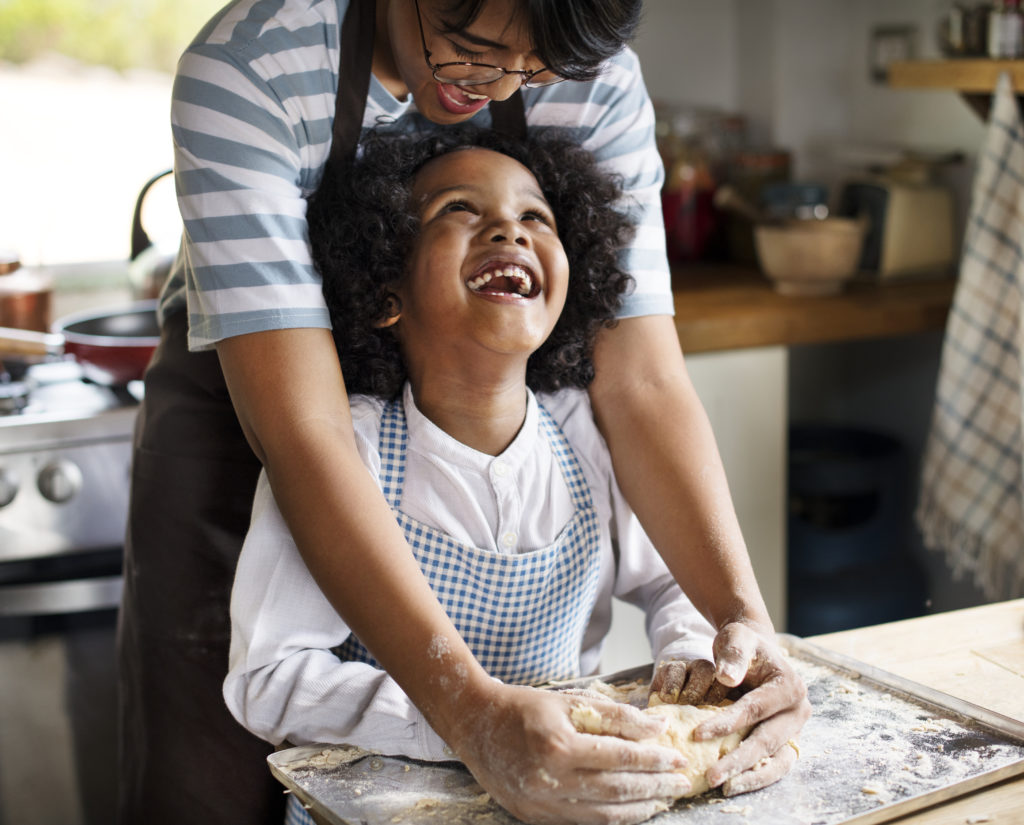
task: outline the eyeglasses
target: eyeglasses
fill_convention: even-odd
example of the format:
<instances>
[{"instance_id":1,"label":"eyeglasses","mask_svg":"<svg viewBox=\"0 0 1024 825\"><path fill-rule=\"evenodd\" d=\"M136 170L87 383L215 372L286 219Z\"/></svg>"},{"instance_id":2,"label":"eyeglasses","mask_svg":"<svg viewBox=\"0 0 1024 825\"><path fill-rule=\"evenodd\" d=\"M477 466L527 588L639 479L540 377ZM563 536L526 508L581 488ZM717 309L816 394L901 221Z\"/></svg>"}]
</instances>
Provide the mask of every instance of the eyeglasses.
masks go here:
<instances>
[{"instance_id":1,"label":"eyeglasses","mask_svg":"<svg viewBox=\"0 0 1024 825\"><path fill-rule=\"evenodd\" d=\"M459 86L473 86L492 83L507 75L521 75L521 85L531 88L537 88L561 82L565 79L545 67L535 70L509 70L501 67L483 63L459 61L436 64L431 62L431 53L427 48L418 0L414 0L424 57L434 79L441 83Z\"/></svg>"}]
</instances>

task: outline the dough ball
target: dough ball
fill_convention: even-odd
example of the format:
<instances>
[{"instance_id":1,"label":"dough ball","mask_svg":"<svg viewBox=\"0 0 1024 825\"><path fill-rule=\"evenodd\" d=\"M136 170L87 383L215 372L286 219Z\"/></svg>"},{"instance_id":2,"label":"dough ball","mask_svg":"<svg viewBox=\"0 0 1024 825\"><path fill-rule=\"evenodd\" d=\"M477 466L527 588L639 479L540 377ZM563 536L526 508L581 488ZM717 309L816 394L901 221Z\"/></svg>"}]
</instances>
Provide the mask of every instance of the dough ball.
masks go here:
<instances>
[{"instance_id":1,"label":"dough ball","mask_svg":"<svg viewBox=\"0 0 1024 825\"><path fill-rule=\"evenodd\" d=\"M724 706L701 705L657 704L653 703L643 712L667 718L669 724L662 735L645 741L678 750L687 760L687 766L679 771L691 781L691 789L684 797L696 796L710 790L705 775L706 771L723 756L734 750L740 743L749 729L743 729L720 738L698 741L693 739L692 732L699 724L721 712Z\"/></svg>"},{"instance_id":2,"label":"dough ball","mask_svg":"<svg viewBox=\"0 0 1024 825\"><path fill-rule=\"evenodd\" d=\"M678 771L690 779L691 789L684 797L696 796L710 790L705 773L718 759L735 749L750 729L746 728L723 737L696 742L691 735L695 727L714 716L732 702L727 702L721 706L709 705L698 706L674 704L663 704L653 695L649 706L642 712L666 718L668 722L666 729L660 736L640 741L649 744L656 744L677 750L687 759L687 767ZM582 733L601 735L609 732L605 720L597 709L581 702L571 709L570 718L575 728Z\"/></svg>"}]
</instances>

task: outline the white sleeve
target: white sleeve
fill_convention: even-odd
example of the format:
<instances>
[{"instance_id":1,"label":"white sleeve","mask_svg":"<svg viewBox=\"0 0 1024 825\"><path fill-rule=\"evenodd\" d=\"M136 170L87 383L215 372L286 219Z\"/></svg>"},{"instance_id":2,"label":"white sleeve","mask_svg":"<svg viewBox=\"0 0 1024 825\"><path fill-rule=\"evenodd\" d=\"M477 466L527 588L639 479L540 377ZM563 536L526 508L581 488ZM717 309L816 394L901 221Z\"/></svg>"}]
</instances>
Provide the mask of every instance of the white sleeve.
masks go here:
<instances>
[{"instance_id":1,"label":"white sleeve","mask_svg":"<svg viewBox=\"0 0 1024 825\"><path fill-rule=\"evenodd\" d=\"M345 743L385 753L427 760L449 760L444 744L395 681L383 671L363 663L343 662L330 650L348 638L349 629L323 595L302 560L274 500L265 474L261 474L255 497L252 520L237 567L231 601L231 639L229 669L222 693L233 716L252 733L274 744Z\"/></svg>"}]
</instances>

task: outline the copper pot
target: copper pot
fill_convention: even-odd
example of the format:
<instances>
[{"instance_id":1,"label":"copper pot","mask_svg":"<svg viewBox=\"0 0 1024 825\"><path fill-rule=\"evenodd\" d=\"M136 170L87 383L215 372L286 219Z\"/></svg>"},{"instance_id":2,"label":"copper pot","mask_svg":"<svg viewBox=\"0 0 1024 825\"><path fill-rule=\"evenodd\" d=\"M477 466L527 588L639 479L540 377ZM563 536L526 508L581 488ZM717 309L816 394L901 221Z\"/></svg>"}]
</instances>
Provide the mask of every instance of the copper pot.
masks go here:
<instances>
[{"instance_id":1,"label":"copper pot","mask_svg":"<svg viewBox=\"0 0 1024 825\"><path fill-rule=\"evenodd\" d=\"M22 268L20 262L16 256L0 252L0 327L7 327L44 332L49 328L52 298L52 280L43 273Z\"/></svg>"}]
</instances>

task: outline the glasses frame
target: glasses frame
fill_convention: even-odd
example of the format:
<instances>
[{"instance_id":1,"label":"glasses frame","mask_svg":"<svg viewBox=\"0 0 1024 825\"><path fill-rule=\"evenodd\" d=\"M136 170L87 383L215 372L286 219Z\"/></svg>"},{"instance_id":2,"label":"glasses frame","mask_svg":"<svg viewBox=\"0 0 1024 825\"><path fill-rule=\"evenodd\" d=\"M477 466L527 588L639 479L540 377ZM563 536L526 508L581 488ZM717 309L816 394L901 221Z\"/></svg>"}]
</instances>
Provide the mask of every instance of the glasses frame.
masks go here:
<instances>
[{"instance_id":1,"label":"glasses frame","mask_svg":"<svg viewBox=\"0 0 1024 825\"><path fill-rule=\"evenodd\" d=\"M529 88L540 88L564 81L566 78L555 75L554 80L538 83L533 81L534 77L542 72L551 71L546 66L535 70L511 70L495 65L471 61L454 61L436 64L431 62L431 53L427 47L420 8L417 0L414 0L422 48L425 61L435 80L441 83L463 87L485 85L496 82L508 75L520 75L520 85ZM473 67L493 70L500 73L495 77L489 80L452 80L439 76L444 68L453 66L466 67Z\"/></svg>"}]
</instances>

